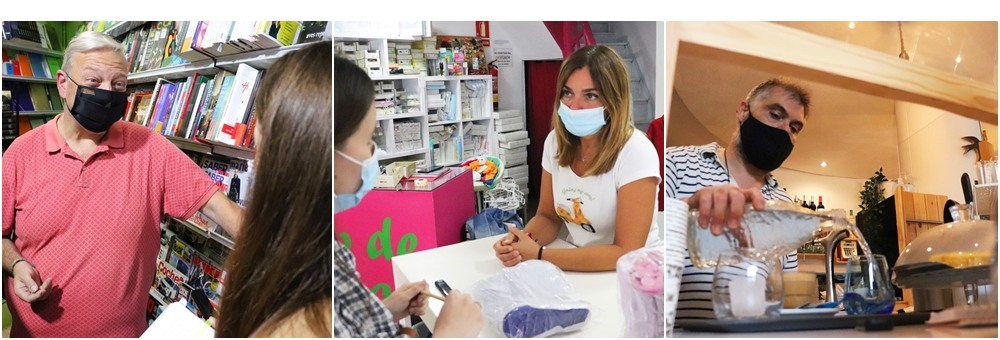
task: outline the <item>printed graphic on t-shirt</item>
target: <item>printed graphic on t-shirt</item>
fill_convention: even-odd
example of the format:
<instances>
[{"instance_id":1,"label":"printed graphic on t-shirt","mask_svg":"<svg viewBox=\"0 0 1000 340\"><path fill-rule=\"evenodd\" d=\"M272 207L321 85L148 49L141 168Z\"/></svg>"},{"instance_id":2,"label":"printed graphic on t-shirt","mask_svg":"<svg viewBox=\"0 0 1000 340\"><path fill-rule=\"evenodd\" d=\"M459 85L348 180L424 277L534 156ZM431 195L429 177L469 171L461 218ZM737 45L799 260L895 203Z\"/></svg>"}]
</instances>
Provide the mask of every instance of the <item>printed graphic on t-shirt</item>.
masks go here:
<instances>
[{"instance_id":1,"label":"printed graphic on t-shirt","mask_svg":"<svg viewBox=\"0 0 1000 340\"><path fill-rule=\"evenodd\" d=\"M568 191L578 191L580 195L576 196L567 196L566 202L557 203L556 208L557 215L567 223L580 228L590 233L596 233L593 223L586 217L583 211L584 199L592 202L593 198L589 194L581 192L577 189L565 189L564 194Z\"/></svg>"}]
</instances>

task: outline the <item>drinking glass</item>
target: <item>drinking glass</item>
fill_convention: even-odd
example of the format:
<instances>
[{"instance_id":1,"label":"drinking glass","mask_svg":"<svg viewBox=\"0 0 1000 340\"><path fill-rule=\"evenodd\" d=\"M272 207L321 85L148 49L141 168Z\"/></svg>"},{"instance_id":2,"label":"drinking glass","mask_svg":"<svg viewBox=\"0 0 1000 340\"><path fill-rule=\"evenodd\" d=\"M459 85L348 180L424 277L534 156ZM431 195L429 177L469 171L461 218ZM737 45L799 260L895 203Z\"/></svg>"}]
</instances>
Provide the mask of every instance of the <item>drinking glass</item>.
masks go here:
<instances>
[{"instance_id":1,"label":"drinking glass","mask_svg":"<svg viewBox=\"0 0 1000 340\"><path fill-rule=\"evenodd\" d=\"M715 313L717 318L725 320L742 319L762 319L778 317L782 306L783 293L782 270L780 259L776 259L772 261L762 261L734 251L725 251L719 256L713 280L712 298Z\"/></svg>"},{"instance_id":2,"label":"drinking glass","mask_svg":"<svg viewBox=\"0 0 1000 340\"><path fill-rule=\"evenodd\" d=\"M847 263L847 269L845 279L845 292L843 300L844 307L848 314L853 315L876 314L886 314L891 313L895 304L894 290L890 280L886 259L883 255L875 254L870 257L866 255L850 258Z\"/></svg>"}]
</instances>

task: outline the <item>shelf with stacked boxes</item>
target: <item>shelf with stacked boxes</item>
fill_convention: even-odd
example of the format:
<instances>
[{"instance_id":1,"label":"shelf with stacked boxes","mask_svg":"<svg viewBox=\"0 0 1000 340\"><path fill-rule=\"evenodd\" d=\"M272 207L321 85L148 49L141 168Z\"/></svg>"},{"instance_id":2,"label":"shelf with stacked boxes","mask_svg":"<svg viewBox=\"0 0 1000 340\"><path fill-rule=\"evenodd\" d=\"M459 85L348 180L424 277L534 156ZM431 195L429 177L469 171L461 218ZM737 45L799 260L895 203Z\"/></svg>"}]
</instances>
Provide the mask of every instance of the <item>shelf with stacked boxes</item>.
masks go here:
<instances>
[{"instance_id":1,"label":"shelf with stacked boxes","mask_svg":"<svg viewBox=\"0 0 1000 340\"><path fill-rule=\"evenodd\" d=\"M494 121L494 125L497 132L497 147L499 158L505 162L506 170L504 177L518 184L520 190L525 194L529 194L528 181L528 171L527 160L528 154L527 147L531 142L528 136L528 132L524 128L524 118L520 110L504 110L493 113Z\"/></svg>"},{"instance_id":2,"label":"shelf with stacked boxes","mask_svg":"<svg viewBox=\"0 0 1000 340\"><path fill-rule=\"evenodd\" d=\"M377 124L374 138L379 148L386 152L378 158L383 163L403 160L422 161L427 165L444 166L456 165L469 158L484 155L497 155L496 143L492 120L492 84L490 75L428 76L428 60L437 61L439 51L436 45L436 38L417 36L401 38L397 36L389 38L347 37L339 32L334 44L335 53L340 57L352 60L365 70L373 80L376 91L376 106Z\"/></svg>"}]
</instances>

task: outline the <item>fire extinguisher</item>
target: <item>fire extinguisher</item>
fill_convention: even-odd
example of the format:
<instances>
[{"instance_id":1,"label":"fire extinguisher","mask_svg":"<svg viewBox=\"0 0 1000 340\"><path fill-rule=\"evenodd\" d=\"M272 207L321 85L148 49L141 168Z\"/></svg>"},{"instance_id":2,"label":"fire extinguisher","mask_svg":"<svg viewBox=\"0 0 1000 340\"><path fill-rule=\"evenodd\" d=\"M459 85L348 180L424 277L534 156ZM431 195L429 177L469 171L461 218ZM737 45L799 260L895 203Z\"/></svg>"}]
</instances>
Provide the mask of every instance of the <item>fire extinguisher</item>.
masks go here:
<instances>
[{"instance_id":1,"label":"fire extinguisher","mask_svg":"<svg viewBox=\"0 0 1000 340\"><path fill-rule=\"evenodd\" d=\"M495 63L496 63L497 59L495 59L487 64L488 66L492 81L492 93L493 111L499 111L498 71L498 68Z\"/></svg>"}]
</instances>

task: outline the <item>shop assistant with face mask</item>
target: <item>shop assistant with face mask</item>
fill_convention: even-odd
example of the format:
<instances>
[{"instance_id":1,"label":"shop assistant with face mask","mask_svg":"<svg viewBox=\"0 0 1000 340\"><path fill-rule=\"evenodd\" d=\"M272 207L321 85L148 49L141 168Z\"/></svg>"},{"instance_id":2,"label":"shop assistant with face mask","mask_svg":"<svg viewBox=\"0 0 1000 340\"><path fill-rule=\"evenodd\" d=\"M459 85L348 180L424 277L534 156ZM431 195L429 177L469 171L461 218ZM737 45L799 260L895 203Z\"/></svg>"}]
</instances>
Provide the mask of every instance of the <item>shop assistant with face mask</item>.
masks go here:
<instances>
[{"instance_id":1,"label":"shop assistant with face mask","mask_svg":"<svg viewBox=\"0 0 1000 340\"><path fill-rule=\"evenodd\" d=\"M373 83L365 71L347 59L334 57L334 172L335 214L356 207L372 188L380 172L377 147L372 138L376 123ZM397 286L394 292L384 300L380 300L370 289L362 284L356 266L354 256L348 248L338 240L334 245L335 269L334 302L335 306L334 337L391 337L416 336L413 332L400 326L398 320L411 315L423 315L427 306L427 296L421 293L428 290L427 281L415 282ZM453 289L446 298L432 333L436 337L474 337L479 334L482 323L480 307L469 295Z\"/></svg>"},{"instance_id":2,"label":"shop assistant with face mask","mask_svg":"<svg viewBox=\"0 0 1000 340\"><path fill-rule=\"evenodd\" d=\"M549 261L561 269L575 271L614 271L617 260L626 253L660 241L653 218L656 209L657 189L660 179L659 164L653 144L632 124L629 71L620 56L611 48L601 45L591 45L577 50L564 61L557 80L557 95L553 104L552 130L544 141L539 204L535 215L525 226L524 230L511 229L509 234L494 243L493 247L497 257L505 266L514 266L521 262L535 259ZM569 230L566 241L578 247L569 249L550 249L543 247L555 240L561 228Z\"/></svg>"},{"instance_id":3,"label":"shop assistant with face mask","mask_svg":"<svg viewBox=\"0 0 1000 340\"><path fill-rule=\"evenodd\" d=\"M692 210L699 210L699 225L709 225L713 234L718 235L726 228L739 229L746 204L751 202L753 209L762 210L766 200L792 201L771 174L790 155L799 134L805 125L810 103L809 94L800 86L778 79L770 79L754 87L737 107L736 118L739 125L725 149L716 143L696 146L667 147L664 153L664 183L666 197L685 200ZM681 284L676 319L715 319L711 296L714 269L699 270L691 265L687 258ZM786 256L784 271L797 271L797 256L794 252Z\"/></svg>"},{"instance_id":4,"label":"shop assistant with face mask","mask_svg":"<svg viewBox=\"0 0 1000 340\"><path fill-rule=\"evenodd\" d=\"M14 322L10 334L15 337L137 337L146 330L145 308L154 276L160 237L160 222L164 215L186 220L200 210L232 235L239 235L241 209L224 195L201 168L169 141L146 127L120 120L125 113L128 67L120 44L101 32L83 32L71 40L66 49L62 69L57 72L56 83L61 97L67 101L66 109L52 120L16 139L3 156L3 268L7 274L4 289Z\"/></svg>"}]
</instances>

